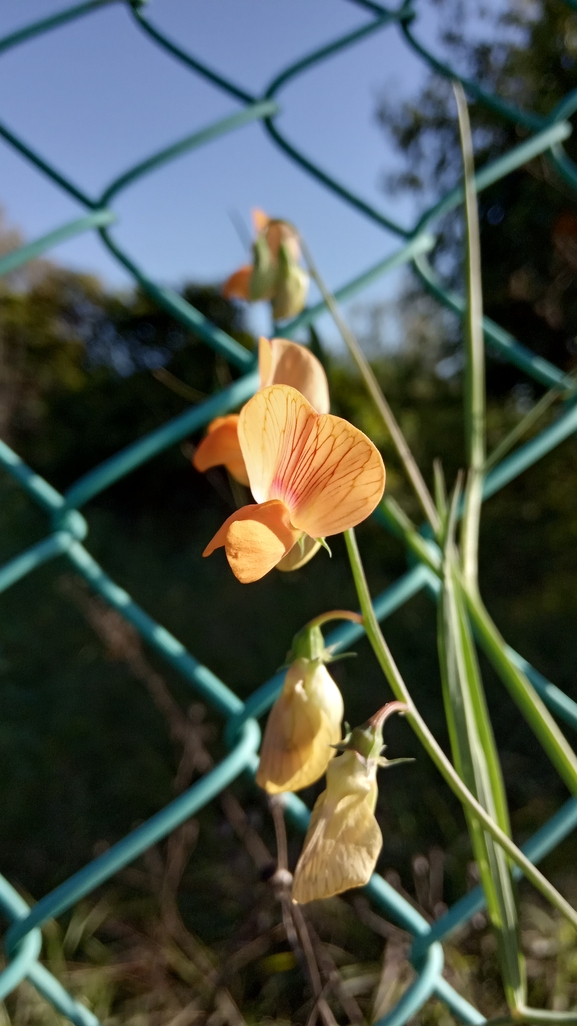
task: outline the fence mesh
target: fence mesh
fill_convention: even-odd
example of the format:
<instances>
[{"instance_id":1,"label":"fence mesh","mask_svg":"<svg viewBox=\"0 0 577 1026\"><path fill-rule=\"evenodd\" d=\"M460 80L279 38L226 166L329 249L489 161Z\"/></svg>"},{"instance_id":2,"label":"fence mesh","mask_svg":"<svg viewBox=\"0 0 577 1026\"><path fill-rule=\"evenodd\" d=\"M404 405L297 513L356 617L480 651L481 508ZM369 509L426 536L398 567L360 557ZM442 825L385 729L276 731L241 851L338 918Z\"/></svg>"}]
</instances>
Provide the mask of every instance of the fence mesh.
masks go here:
<instances>
[{"instance_id":1,"label":"fence mesh","mask_svg":"<svg viewBox=\"0 0 577 1026\"><path fill-rule=\"evenodd\" d=\"M393 31L439 75L461 81L469 97L525 131L526 139L476 173L478 191L542 154L572 190L577 191L577 168L562 147L573 128L568 120L577 108L577 89L570 92L546 117L517 107L460 76L439 60L418 40L418 21L411 0L392 11L371 0L350 0L366 15L359 28L327 43L278 73L263 95L256 97L167 38L147 17L142 0L92 0L66 9L0 39L0 53L115 3L123 3L136 28L167 55L229 96L241 109L149 156L110 183L99 198L92 198L0 122L0 134L4 141L81 205L83 216L0 258L0 274L7 274L60 242L86 231L97 230L104 245L156 302L244 373L227 388L140 439L80 478L62 496L0 440L0 463L47 515L47 537L0 568L0 592L53 558L64 556L95 592L137 629L144 640L161 655L224 720L229 754L193 786L30 908L7 880L0 876L0 907L11 924L5 937L6 967L0 974L0 998L7 996L25 977L64 1016L79 1026L99 1026L95 1015L70 995L40 961L42 925L59 916L199 810L242 773L255 771L260 735L257 719L273 704L283 681L280 673L257 689L245 703L144 610L98 566L85 545L87 524L80 510L89 500L162 451L250 398L259 381L253 355L175 292L154 282L117 243L110 231L116 217L111 201L142 176L222 135L256 121L289 158L339 198L399 240L399 249L336 291L337 299L348 299L398 266L410 264L436 300L459 315L464 311L464 299L445 288L427 258L435 243L434 222L463 201L461 186L449 191L408 230L353 192L302 153L277 127L278 97L284 87L305 70L384 30ZM410 954L417 976L393 1009L379 1021L379 1026L403 1026L434 995L464 1022L477 1025L486 1019L444 979L442 939L484 907L484 895L478 886L431 925L383 878L375 873L365 890L372 902L415 938ZM493 468L485 480L484 497L491 496L577 430L577 382L535 354L486 317L483 328L488 348L544 386L561 388L565 396L561 414L543 431ZM377 615L381 621L421 590L436 594L439 581L428 567L418 562L374 601ZM537 863L577 825L577 801L571 798L523 847L527 856ZM517 653L510 653L551 710L572 727L577 727L577 704L542 676ZM285 795L285 815L296 828L306 830L310 811L295 794ZM326 309L321 302L303 312L281 330L286 338L315 321ZM349 623L330 634L327 642L342 650L363 633L362 627ZM577 0L564 0L567 6L577 11Z\"/></svg>"}]
</instances>

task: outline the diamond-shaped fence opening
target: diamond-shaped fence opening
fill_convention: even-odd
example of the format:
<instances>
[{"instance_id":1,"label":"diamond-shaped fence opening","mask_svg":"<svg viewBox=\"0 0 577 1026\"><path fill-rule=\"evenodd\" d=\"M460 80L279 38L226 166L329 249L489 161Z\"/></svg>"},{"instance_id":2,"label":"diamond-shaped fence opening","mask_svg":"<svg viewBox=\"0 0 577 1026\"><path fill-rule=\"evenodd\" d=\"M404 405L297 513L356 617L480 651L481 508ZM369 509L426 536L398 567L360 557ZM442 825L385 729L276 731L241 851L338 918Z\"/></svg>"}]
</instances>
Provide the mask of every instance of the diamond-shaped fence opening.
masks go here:
<instances>
[{"instance_id":1,"label":"diamond-shaped fence opening","mask_svg":"<svg viewBox=\"0 0 577 1026\"><path fill-rule=\"evenodd\" d=\"M116 219L113 202L118 194L147 173L227 132L259 120L271 140L292 160L359 213L399 239L398 250L336 291L337 299L348 299L398 266L409 264L439 303L462 315L465 301L445 288L426 257L435 244L434 225L440 216L463 202L460 185L445 195L409 231L349 189L299 151L277 126L278 96L287 83L307 69L382 31L399 33L403 41L440 75L461 81L468 95L528 134L521 143L477 172L477 190L483 189L542 153L571 189L577 190L577 169L562 147L572 128L568 119L577 108L577 89L546 116L519 109L438 61L418 40L418 24L411 0L392 11L371 0L352 0L366 15L360 27L308 54L278 74L262 96L252 95L163 35L148 18L140 0L89 0L31 25L0 40L0 53L116 2L123 2L136 28L167 55L229 96L238 110L147 158L110 183L99 198L89 196L1 123L3 140L80 204L83 215L0 259L0 275L9 273L64 240L90 230L98 231L104 245L154 300L245 374L219 393L148 434L78 479L63 496L31 469L6 445L0 441L0 460L5 470L46 513L49 529L45 538L0 568L1 591L51 559L64 555L76 572L156 650L226 722L225 734L230 754L189 789L30 908L6 880L0 876L0 906L11 925L5 937L7 964L0 976L0 999L26 978L63 1015L79 1026L97 1026L98 1020L86 1007L74 999L39 961L42 925L59 916L203 807L243 772L255 770L260 736L257 719L271 706L283 682L280 673L257 689L245 703L119 587L95 561L84 544L88 527L80 511L84 504L130 472L210 421L245 402L255 391L258 381L253 355L171 289L156 284L117 243L111 229ZM375 873L365 890L373 903L415 937L411 954L417 977L379 1026L400 1026L416 1014L430 996L437 995L463 1023L483 1023L485 1018L443 978L443 938L485 906L482 890L476 887L431 925L388 883ZM484 497L491 496L577 430L577 382L535 354L486 317L483 330L488 348L545 386L562 388L566 396L562 414L547 428L492 469L485 480ZM437 593L438 579L430 568L418 562L374 601L377 617L383 620L422 589ZM577 801L570 799L523 847L527 856L537 863L577 825ZM532 668L520 655L510 652L549 708L569 725L577 728L577 704ZM299 798L291 794L284 796L286 817L299 829L306 830L310 812ZM291 338L298 328L313 324L326 308L321 302L282 327L283 336ZM329 643L343 649L363 633L362 627L349 623L330 634ZM577 11L576 0L566 0L567 6Z\"/></svg>"}]
</instances>

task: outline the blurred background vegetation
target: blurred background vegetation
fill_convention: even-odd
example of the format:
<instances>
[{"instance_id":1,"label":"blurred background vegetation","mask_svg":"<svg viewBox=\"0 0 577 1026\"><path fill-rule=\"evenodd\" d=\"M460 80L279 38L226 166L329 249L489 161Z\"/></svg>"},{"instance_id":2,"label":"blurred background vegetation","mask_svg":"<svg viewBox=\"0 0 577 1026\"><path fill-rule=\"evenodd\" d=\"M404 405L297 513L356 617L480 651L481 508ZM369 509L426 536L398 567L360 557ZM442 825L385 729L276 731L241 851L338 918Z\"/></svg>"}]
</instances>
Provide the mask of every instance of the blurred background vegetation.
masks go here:
<instances>
[{"instance_id":1,"label":"blurred background vegetation","mask_svg":"<svg viewBox=\"0 0 577 1026\"><path fill-rule=\"evenodd\" d=\"M223 755L222 724L59 559L0 595L0 856L2 871L25 895L36 899L161 807ZM48 964L107 1023L308 1022L312 1006L310 987L288 942L274 885L275 837L269 808L248 781L240 780L217 801L46 932ZM0 435L39 473L61 490L119 449L225 385L236 372L140 292L114 294L95 279L40 260L0 283ZM355 608L354 591L341 541L296 574L275 573L247 589L234 580L222 553L203 561L202 547L237 503L224 470L199 476L189 464L196 437L133 472L88 505L89 550L113 578L244 699L280 666L294 634L306 620L329 607ZM577 447L573 437L485 504L481 542L482 590L505 639L547 677L574 698L577 603ZM485 312L533 350L569 372L577 363L577 215L563 186L540 157L484 192L480 198ZM377 869L432 919L476 883L463 816L402 720L387 728L391 756L414 755L416 762L381 774L380 817L385 842ZM428 480L434 457L441 457L449 482L462 463L460 326L408 277L395 311L404 342L393 351L375 330L361 340ZM493 42L467 43L465 11L456 0L444 0L445 46L460 69L522 105L545 112L576 84L577 16L560 2L509 6L507 45L492 21ZM338 1021L360 1022L385 1013L410 978L406 935L373 913L360 893L307 909L311 941L330 1007ZM378 116L404 157L407 170L384 183L387 193L409 188L425 198L454 182L459 168L457 128L449 84L433 76L415 104L380 103ZM518 841L523 841L558 808L568 795L486 663L482 665ZM522 885L524 935L533 1004L562 1010L577 1001L577 946L571 932ZM388 620L384 631L419 706L437 736L446 743L436 652L434 606L423 593ZM334 412L350 419L373 436L388 463L388 490L418 519L393 451L351 366L313 334L308 341L328 368ZM491 937L481 914L447 947L448 975L488 1016L504 1010ZM511 366L493 358L488 364L489 450L542 394ZM366 643L361 642L357 659L334 665L351 723L361 722L390 696ZM3 562L46 534L45 518L5 475L0 479L0 554ZM358 531L373 594L379 594L408 568L403 547L373 520ZM216 288L190 284L181 291L197 308L251 349L241 308L222 300ZM475 104L471 109L479 164L518 142L518 132ZM0 1023L45 1023L57 1018L26 984L0 1010ZM459 283L461 226L458 214L447 217L434 259L443 276ZM571 900L577 900L576 845L569 838L545 862L544 869ZM450 1022L448 1013L431 1001L418 1021ZM4 226L0 249L13 249L19 239ZM298 856L300 838L289 835L290 863ZM540 419L540 428L558 414L558 402Z\"/></svg>"}]
</instances>

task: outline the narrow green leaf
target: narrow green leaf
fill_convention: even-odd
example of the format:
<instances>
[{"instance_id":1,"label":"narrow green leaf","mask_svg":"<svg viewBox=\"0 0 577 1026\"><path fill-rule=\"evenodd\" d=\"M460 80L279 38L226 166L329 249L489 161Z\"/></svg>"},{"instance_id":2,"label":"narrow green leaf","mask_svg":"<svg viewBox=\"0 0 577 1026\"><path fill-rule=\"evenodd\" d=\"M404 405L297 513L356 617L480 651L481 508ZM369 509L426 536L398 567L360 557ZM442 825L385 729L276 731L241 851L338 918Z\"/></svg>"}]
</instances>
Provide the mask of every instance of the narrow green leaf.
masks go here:
<instances>
[{"instance_id":1,"label":"narrow green leaf","mask_svg":"<svg viewBox=\"0 0 577 1026\"><path fill-rule=\"evenodd\" d=\"M485 459L485 364L480 245L476 190L474 178L474 163L470 125L465 95L461 83L453 83L457 105L463 165L467 244L465 265L467 298L465 320L465 428L468 470L462 526L462 564L465 579L470 586L476 585L478 568L478 541L482 495L482 478Z\"/></svg>"},{"instance_id":2,"label":"narrow green leaf","mask_svg":"<svg viewBox=\"0 0 577 1026\"><path fill-rule=\"evenodd\" d=\"M442 585L438 614L438 643L445 710L455 766L470 791L506 834L510 834L509 818L501 772L487 709L474 645L460 588L456 550L453 539L457 503L453 495L443 562ZM509 1006L512 1010L524 1005L526 1000L524 962L521 948L515 891L509 859L484 829L478 817L469 809L465 809L473 849L486 897L489 916L496 935L504 986Z\"/></svg>"}]
</instances>

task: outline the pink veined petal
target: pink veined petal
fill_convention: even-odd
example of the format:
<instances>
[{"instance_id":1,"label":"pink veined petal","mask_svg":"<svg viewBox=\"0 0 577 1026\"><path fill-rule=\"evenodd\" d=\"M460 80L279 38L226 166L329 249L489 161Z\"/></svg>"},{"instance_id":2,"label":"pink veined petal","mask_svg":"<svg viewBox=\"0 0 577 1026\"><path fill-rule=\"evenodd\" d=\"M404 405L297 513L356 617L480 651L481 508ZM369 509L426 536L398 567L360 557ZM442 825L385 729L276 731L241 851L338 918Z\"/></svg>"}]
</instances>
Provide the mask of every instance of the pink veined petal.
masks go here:
<instances>
[{"instance_id":1,"label":"pink veined petal","mask_svg":"<svg viewBox=\"0 0 577 1026\"><path fill-rule=\"evenodd\" d=\"M317 415L312 407L295 388L279 385L262 389L246 404L240 414L238 431L240 444L254 498L261 503L273 498L284 501L282 481L290 469L297 466L300 454Z\"/></svg>"},{"instance_id":2,"label":"pink veined petal","mask_svg":"<svg viewBox=\"0 0 577 1026\"><path fill-rule=\"evenodd\" d=\"M385 468L379 452L370 440L360 431L345 420L329 415L321 415L315 421L300 455L299 464L291 479L289 490L292 500L289 504L292 524L313 537L324 537L339 533L357 525L371 514L382 497L385 484Z\"/></svg>"},{"instance_id":3,"label":"pink veined petal","mask_svg":"<svg viewBox=\"0 0 577 1026\"><path fill-rule=\"evenodd\" d=\"M263 389L247 403L240 415L239 438L253 494L257 500L280 499L290 510L291 524L312 537L322 537L338 533L356 525L369 516L380 500L384 489L385 471L382 459L377 449L365 435L346 421L328 414L319 415L298 391L286 385L274 385Z\"/></svg>"}]
</instances>

